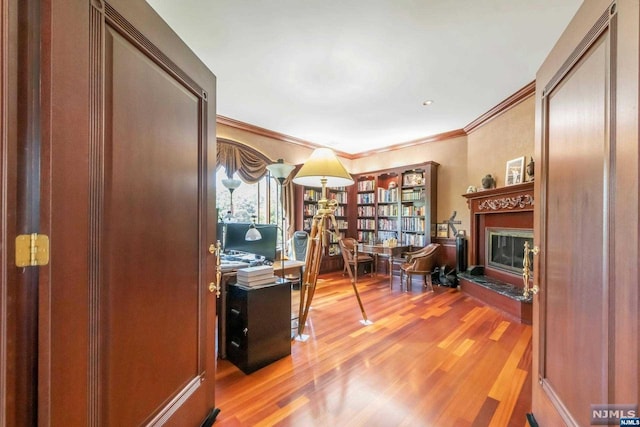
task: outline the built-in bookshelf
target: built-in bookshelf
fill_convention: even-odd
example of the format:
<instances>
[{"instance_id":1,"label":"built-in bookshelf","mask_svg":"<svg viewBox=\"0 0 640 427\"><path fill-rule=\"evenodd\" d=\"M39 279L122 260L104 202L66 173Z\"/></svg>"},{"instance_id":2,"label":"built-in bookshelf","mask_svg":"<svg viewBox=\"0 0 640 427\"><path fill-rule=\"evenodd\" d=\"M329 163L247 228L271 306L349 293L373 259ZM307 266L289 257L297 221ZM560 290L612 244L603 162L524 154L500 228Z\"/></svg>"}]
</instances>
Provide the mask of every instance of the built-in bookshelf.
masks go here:
<instances>
[{"instance_id":1,"label":"built-in bookshelf","mask_svg":"<svg viewBox=\"0 0 640 427\"><path fill-rule=\"evenodd\" d=\"M311 231L314 215L316 215L318 210L318 202L321 198L321 187L314 187L298 186L296 193L296 199L301 200L302 208L302 216L297 216L299 220L297 228L309 232ZM345 237L349 228L349 220L348 201L349 194L346 187L337 187L335 188L327 188L327 199L332 199L337 201L338 205L335 211L335 217L338 228L337 231L341 237ZM342 268L342 259L338 239L334 233L328 235L327 246L323 258L320 271L323 272ZM299 202L296 206L300 206Z\"/></svg>"},{"instance_id":2,"label":"built-in bookshelf","mask_svg":"<svg viewBox=\"0 0 640 427\"><path fill-rule=\"evenodd\" d=\"M362 175L356 179L356 186L357 192L356 196L357 218L356 222L357 238L358 242L369 242L375 239L376 229L376 180L374 176Z\"/></svg>"},{"instance_id":3,"label":"built-in bookshelf","mask_svg":"<svg viewBox=\"0 0 640 427\"><path fill-rule=\"evenodd\" d=\"M433 162L361 174L355 177L357 186L356 207L357 238L359 242L377 244L393 238L398 239L398 244L419 247L424 246L431 242L432 231L435 227L435 221L437 210L437 168L440 164Z\"/></svg>"},{"instance_id":4,"label":"built-in bookshelf","mask_svg":"<svg viewBox=\"0 0 640 427\"><path fill-rule=\"evenodd\" d=\"M338 207L335 214L340 236L355 237L359 242L378 244L393 238L397 239L399 245L422 247L431 242L432 232L435 228L437 208L437 169L440 164L433 162L424 163L354 175L355 184L348 187L328 189L328 198L338 200ZM317 203L321 196L321 187L296 186L296 206L302 206L302 209L296 209L296 224L298 229L310 231L314 215L317 213ZM327 272L343 268L343 261L336 238L332 234L328 239L328 245L322 260L320 271Z\"/></svg>"}]
</instances>

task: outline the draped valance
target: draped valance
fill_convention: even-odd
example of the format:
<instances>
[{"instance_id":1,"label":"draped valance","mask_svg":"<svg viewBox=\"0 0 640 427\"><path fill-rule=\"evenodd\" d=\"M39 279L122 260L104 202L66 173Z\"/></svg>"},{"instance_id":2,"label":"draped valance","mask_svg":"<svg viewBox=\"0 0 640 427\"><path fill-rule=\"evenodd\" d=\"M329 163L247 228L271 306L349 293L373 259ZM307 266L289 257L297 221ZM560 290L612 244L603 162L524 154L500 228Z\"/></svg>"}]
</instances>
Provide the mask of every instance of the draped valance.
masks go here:
<instances>
[{"instance_id":1,"label":"draped valance","mask_svg":"<svg viewBox=\"0 0 640 427\"><path fill-rule=\"evenodd\" d=\"M216 168L224 166L228 178L232 178L236 172L243 181L247 183L257 183L267 172L266 166L273 163L270 159L258 151L252 148L234 141L218 138L217 141L217 159Z\"/></svg>"},{"instance_id":2,"label":"draped valance","mask_svg":"<svg viewBox=\"0 0 640 427\"><path fill-rule=\"evenodd\" d=\"M266 166L275 162L266 156L253 148L235 141L222 138L217 138L217 148L216 169L224 166L227 177L231 179L236 172L241 180L249 184L257 183L268 173ZM285 217L289 219L286 232L289 238L295 230L294 211L294 186L292 179L295 174L295 170L284 183L283 192L280 196L284 207Z\"/></svg>"}]
</instances>

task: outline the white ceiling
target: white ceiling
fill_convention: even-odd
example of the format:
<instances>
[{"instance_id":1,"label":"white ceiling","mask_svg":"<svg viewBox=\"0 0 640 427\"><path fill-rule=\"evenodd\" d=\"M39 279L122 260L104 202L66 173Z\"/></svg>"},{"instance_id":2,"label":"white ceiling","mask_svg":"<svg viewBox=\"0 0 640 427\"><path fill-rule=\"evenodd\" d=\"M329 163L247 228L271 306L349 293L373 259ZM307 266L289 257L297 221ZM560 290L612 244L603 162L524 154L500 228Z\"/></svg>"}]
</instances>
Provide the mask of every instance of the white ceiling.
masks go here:
<instances>
[{"instance_id":1,"label":"white ceiling","mask_svg":"<svg viewBox=\"0 0 640 427\"><path fill-rule=\"evenodd\" d=\"M348 153L356 153L414 140L462 128L534 79L536 71L582 2L576 0L147 0L217 77L217 114ZM435 101L431 106L422 106L427 99Z\"/></svg>"}]
</instances>

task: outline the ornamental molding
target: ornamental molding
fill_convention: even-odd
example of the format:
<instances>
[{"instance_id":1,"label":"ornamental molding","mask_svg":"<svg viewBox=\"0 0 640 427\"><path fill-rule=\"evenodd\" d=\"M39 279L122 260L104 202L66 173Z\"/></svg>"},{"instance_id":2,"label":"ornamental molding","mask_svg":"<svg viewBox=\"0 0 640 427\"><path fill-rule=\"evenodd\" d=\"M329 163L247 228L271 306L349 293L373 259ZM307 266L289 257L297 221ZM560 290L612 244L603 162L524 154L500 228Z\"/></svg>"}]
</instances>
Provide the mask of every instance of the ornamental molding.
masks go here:
<instances>
[{"instance_id":1,"label":"ornamental molding","mask_svg":"<svg viewBox=\"0 0 640 427\"><path fill-rule=\"evenodd\" d=\"M524 194L513 197L507 197L492 199L487 199L481 202L478 206L478 210L492 210L494 211L504 209L513 209L518 208L522 209L528 206L534 206L534 201L533 196L528 194Z\"/></svg>"}]
</instances>

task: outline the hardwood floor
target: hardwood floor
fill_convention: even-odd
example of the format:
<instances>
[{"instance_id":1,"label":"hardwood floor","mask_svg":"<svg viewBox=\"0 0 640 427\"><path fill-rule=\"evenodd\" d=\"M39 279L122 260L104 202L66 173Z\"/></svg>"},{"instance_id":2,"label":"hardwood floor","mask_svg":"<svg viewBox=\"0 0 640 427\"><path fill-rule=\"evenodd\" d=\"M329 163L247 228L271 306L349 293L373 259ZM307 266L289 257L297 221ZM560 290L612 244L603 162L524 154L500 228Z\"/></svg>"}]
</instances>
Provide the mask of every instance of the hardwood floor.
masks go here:
<instances>
[{"instance_id":1,"label":"hardwood floor","mask_svg":"<svg viewBox=\"0 0 640 427\"><path fill-rule=\"evenodd\" d=\"M525 415L531 408L531 326L520 324L476 300L452 289L435 287L435 293L424 292L415 282L411 293L401 292L396 282L390 291L387 276L361 277L358 285L368 317L375 324L363 327L357 302L348 280L338 273L320 276L305 332L311 336L307 342L292 341L291 355L247 376L227 360L219 360L217 369L216 404L221 410L215 426L527 426Z\"/></svg>"}]
</instances>

